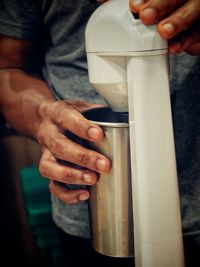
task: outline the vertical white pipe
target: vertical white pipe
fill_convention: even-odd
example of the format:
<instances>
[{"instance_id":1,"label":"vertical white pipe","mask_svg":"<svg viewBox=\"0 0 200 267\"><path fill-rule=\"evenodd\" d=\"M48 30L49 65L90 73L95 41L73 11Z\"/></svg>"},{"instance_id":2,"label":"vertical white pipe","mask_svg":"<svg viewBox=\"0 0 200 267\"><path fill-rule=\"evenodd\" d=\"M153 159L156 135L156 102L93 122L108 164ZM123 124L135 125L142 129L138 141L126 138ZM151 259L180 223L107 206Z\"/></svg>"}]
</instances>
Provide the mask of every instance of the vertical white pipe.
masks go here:
<instances>
[{"instance_id":1,"label":"vertical white pipe","mask_svg":"<svg viewBox=\"0 0 200 267\"><path fill-rule=\"evenodd\" d=\"M166 55L151 56L129 57L127 64L128 94L129 101L130 135L132 163L133 202L133 206L135 230L135 241L136 267L184 267L182 232L180 208L175 155L169 88L168 75L168 67Z\"/></svg>"}]
</instances>

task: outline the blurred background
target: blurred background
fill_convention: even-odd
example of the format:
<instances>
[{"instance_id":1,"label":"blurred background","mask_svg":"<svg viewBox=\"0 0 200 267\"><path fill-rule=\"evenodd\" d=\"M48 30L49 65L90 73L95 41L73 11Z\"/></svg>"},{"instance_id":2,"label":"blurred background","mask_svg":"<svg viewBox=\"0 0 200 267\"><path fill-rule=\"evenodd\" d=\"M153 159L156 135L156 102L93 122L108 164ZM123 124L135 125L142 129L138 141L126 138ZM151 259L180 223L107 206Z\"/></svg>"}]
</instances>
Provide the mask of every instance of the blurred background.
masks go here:
<instances>
[{"instance_id":1,"label":"blurred background","mask_svg":"<svg viewBox=\"0 0 200 267\"><path fill-rule=\"evenodd\" d=\"M51 220L51 212L50 197L48 189L48 180L40 176L38 170L38 165L41 153L39 145L31 139L21 136L17 134L5 124L2 118L0 118L0 206L1 210L0 221L0 235L1 245L0 254L1 260L7 263L6 265L17 263L21 266L49 266L61 266L59 251L59 245L57 244L56 235L53 223ZM52 260L53 254L55 254Z\"/></svg>"}]
</instances>

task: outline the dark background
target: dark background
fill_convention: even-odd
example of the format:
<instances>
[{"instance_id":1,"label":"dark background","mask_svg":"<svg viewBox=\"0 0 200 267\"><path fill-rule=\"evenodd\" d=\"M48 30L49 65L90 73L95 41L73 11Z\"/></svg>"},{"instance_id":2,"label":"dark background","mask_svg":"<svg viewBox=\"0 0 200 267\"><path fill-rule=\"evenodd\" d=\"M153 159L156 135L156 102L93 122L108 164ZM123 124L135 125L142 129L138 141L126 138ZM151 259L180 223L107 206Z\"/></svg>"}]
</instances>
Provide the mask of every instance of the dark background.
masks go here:
<instances>
[{"instance_id":1,"label":"dark background","mask_svg":"<svg viewBox=\"0 0 200 267\"><path fill-rule=\"evenodd\" d=\"M1 262L6 262L6 266L10 266L14 264L20 264L20 266L38 266L39 257L38 250L35 244L30 227L28 225L25 211L19 176L20 169L26 166L38 165L41 153L40 150L39 145L30 139L21 136L16 134L5 126L4 122L0 119L0 212L0 254Z\"/></svg>"}]
</instances>

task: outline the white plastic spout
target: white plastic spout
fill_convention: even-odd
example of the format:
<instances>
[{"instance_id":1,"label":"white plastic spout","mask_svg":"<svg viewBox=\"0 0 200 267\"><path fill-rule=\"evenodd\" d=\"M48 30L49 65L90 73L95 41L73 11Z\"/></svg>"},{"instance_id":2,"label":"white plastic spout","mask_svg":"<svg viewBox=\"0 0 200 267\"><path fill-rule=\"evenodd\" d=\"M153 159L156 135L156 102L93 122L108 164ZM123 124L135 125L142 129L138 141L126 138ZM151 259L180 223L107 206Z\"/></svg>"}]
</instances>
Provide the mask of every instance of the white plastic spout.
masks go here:
<instances>
[{"instance_id":1,"label":"white plastic spout","mask_svg":"<svg viewBox=\"0 0 200 267\"><path fill-rule=\"evenodd\" d=\"M139 56L149 52L156 53L165 53L167 48L167 43L159 35L156 30L156 26L152 25L147 27L140 20L135 19L129 8L129 0L109 0L109 1L100 6L92 15L89 20L86 28L85 35L89 78L90 82L111 107L115 111L128 111L127 77L126 73L127 69L127 56Z\"/></svg>"}]
</instances>

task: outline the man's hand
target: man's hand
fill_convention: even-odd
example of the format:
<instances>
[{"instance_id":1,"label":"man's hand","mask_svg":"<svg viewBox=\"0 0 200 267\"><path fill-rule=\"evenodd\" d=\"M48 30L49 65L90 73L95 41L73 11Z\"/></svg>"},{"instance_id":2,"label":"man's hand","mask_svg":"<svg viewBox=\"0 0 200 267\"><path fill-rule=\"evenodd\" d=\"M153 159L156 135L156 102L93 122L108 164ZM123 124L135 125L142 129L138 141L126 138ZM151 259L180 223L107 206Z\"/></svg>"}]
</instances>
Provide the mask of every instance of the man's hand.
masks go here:
<instances>
[{"instance_id":1,"label":"man's hand","mask_svg":"<svg viewBox=\"0 0 200 267\"><path fill-rule=\"evenodd\" d=\"M96 183L97 179L97 173L105 173L109 172L111 165L109 160L103 155L84 147L68 137L65 133L69 132L74 134L78 137L93 142L99 142L104 136L103 130L98 126L85 119L79 112L96 106L85 102L77 101L47 101L40 104L39 113L42 119L37 136L38 142L43 146L43 154L40 163L40 171L43 176L51 179L50 189L53 194L66 203L76 203L89 198L89 191L85 189L68 190L62 187L57 183L55 181L68 184L85 185L92 185Z\"/></svg>"},{"instance_id":2,"label":"man's hand","mask_svg":"<svg viewBox=\"0 0 200 267\"><path fill-rule=\"evenodd\" d=\"M140 18L144 24L151 24L158 23L158 31L162 38L169 40L169 52L173 54L179 53L185 51L191 54L196 55L200 54L200 4L199 0L130 0L130 7L133 12L139 13Z\"/></svg>"},{"instance_id":3,"label":"man's hand","mask_svg":"<svg viewBox=\"0 0 200 267\"><path fill-rule=\"evenodd\" d=\"M39 167L42 175L52 181L56 181L64 183L82 185L93 185L97 180L97 173L109 172L111 164L106 157L94 151L87 149L67 136L74 134L80 141L80 138L90 141L99 142L104 136L103 130L98 126L85 119L80 112L86 109L95 107L96 105L78 101L57 101L51 93L46 82L38 76L25 71L27 68L32 70L33 65L32 57L37 58L35 46L31 41L26 41L4 36L0 36L0 111L11 126L21 134L32 138L36 140L41 144L43 151ZM66 203L74 203L89 198L89 191L85 189L77 190L68 190L60 186L55 182L50 182L50 188L51 192Z\"/></svg>"}]
</instances>

